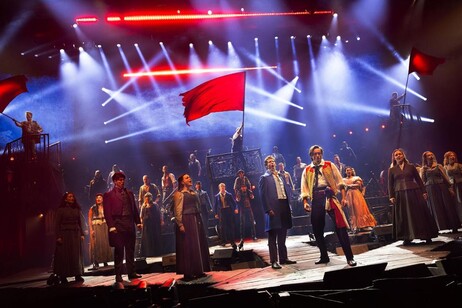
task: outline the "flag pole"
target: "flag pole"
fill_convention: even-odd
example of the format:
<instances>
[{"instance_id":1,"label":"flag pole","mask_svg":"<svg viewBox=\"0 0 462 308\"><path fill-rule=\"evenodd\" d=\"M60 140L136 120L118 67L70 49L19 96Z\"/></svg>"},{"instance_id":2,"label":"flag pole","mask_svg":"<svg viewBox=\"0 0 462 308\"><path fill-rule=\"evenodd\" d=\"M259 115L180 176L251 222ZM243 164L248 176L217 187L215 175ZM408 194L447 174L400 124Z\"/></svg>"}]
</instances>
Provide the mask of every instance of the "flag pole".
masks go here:
<instances>
[{"instance_id":1,"label":"flag pole","mask_svg":"<svg viewBox=\"0 0 462 308\"><path fill-rule=\"evenodd\" d=\"M15 122L17 122L17 120L6 114L2 112L0 112L1 114L9 118Z\"/></svg>"},{"instance_id":2,"label":"flag pole","mask_svg":"<svg viewBox=\"0 0 462 308\"><path fill-rule=\"evenodd\" d=\"M401 139L402 133L402 129L404 121L404 107L402 111L401 109L401 115L400 119L398 136L397 147L395 148L400 148ZM409 73L408 71L404 92L404 98L403 105L407 104L406 103L406 100L409 77ZM412 112L410 115L412 118ZM412 119L413 118L409 119L412 121Z\"/></svg>"}]
</instances>

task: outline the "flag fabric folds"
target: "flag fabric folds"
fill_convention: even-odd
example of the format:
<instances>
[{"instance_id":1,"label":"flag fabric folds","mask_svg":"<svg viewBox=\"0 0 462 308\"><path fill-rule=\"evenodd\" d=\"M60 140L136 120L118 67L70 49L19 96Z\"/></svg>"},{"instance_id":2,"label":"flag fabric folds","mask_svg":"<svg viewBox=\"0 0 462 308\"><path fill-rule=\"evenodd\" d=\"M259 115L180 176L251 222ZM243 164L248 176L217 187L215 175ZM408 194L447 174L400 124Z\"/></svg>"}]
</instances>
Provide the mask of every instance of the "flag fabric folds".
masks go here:
<instances>
[{"instance_id":1,"label":"flag fabric folds","mask_svg":"<svg viewBox=\"0 0 462 308\"><path fill-rule=\"evenodd\" d=\"M415 48L412 48L410 56L409 65L409 70L408 74L415 72L421 75L432 75L437 66L445 62L445 59L432 56L423 53Z\"/></svg>"},{"instance_id":2,"label":"flag fabric folds","mask_svg":"<svg viewBox=\"0 0 462 308\"><path fill-rule=\"evenodd\" d=\"M27 78L23 75L17 75L0 81L0 112L3 112L8 105L15 97L24 92L28 91L26 84Z\"/></svg>"},{"instance_id":3,"label":"flag fabric folds","mask_svg":"<svg viewBox=\"0 0 462 308\"><path fill-rule=\"evenodd\" d=\"M200 118L214 112L219 112L237 110L244 111L245 89L245 72L239 72L216 78L203 83L188 91L180 94L182 96L183 106L185 107L184 116L186 120L186 124L189 125L189 122Z\"/></svg>"}]
</instances>

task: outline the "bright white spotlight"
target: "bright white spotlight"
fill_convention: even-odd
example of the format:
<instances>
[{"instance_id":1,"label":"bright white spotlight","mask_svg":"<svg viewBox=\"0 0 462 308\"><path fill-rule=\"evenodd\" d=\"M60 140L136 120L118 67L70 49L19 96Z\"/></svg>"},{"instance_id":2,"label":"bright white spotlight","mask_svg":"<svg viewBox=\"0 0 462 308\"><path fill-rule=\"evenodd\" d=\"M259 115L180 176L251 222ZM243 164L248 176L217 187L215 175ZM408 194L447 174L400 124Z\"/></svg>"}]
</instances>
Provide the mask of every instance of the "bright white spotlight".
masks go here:
<instances>
[{"instance_id":1,"label":"bright white spotlight","mask_svg":"<svg viewBox=\"0 0 462 308\"><path fill-rule=\"evenodd\" d=\"M241 8L241 12L244 12L245 11L244 8Z\"/></svg>"},{"instance_id":2,"label":"bright white spotlight","mask_svg":"<svg viewBox=\"0 0 462 308\"><path fill-rule=\"evenodd\" d=\"M337 18L339 16L337 15L339 14L335 13L334 12L333 17Z\"/></svg>"},{"instance_id":3,"label":"bright white spotlight","mask_svg":"<svg viewBox=\"0 0 462 308\"><path fill-rule=\"evenodd\" d=\"M77 28L78 26L78 25L74 23L72 26L73 28Z\"/></svg>"},{"instance_id":4,"label":"bright white spotlight","mask_svg":"<svg viewBox=\"0 0 462 308\"><path fill-rule=\"evenodd\" d=\"M254 41L258 41L258 38L256 37L255 36Z\"/></svg>"},{"instance_id":5,"label":"bright white spotlight","mask_svg":"<svg viewBox=\"0 0 462 308\"><path fill-rule=\"evenodd\" d=\"M119 48L121 47L121 44L119 44L115 45Z\"/></svg>"},{"instance_id":6,"label":"bright white spotlight","mask_svg":"<svg viewBox=\"0 0 462 308\"><path fill-rule=\"evenodd\" d=\"M307 38L311 38L311 35L307 35Z\"/></svg>"},{"instance_id":7,"label":"bright white spotlight","mask_svg":"<svg viewBox=\"0 0 462 308\"><path fill-rule=\"evenodd\" d=\"M341 36L337 36L336 40L337 38L337 40L341 40Z\"/></svg>"},{"instance_id":8,"label":"bright white spotlight","mask_svg":"<svg viewBox=\"0 0 462 308\"><path fill-rule=\"evenodd\" d=\"M295 39L295 36L291 36L290 39L293 40Z\"/></svg>"},{"instance_id":9,"label":"bright white spotlight","mask_svg":"<svg viewBox=\"0 0 462 308\"><path fill-rule=\"evenodd\" d=\"M84 52L84 51L83 47L79 47L79 52Z\"/></svg>"},{"instance_id":10,"label":"bright white spotlight","mask_svg":"<svg viewBox=\"0 0 462 308\"><path fill-rule=\"evenodd\" d=\"M359 35L358 37L357 35L356 40L359 41L360 39Z\"/></svg>"},{"instance_id":11,"label":"bright white spotlight","mask_svg":"<svg viewBox=\"0 0 462 308\"><path fill-rule=\"evenodd\" d=\"M163 46L163 42L159 42L160 45Z\"/></svg>"},{"instance_id":12,"label":"bright white spotlight","mask_svg":"<svg viewBox=\"0 0 462 308\"><path fill-rule=\"evenodd\" d=\"M214 13L210 10L208 10L208 15L212 15Z\"/></svg>"},{"instance_id":13,"label":"bright white spotlight","mask_svg":"<svg viewBox=\"0 0 462 308\"><path fill-rule=\"evenodd\" d=\"M322 39L325 40L326 38L326 36L324 35L322 35Z\"/></svg>"},{"instance_id":14,"label":"bright white spotlight","mask_svg":"<svg viewBox=\"0 0 462 308\"><path fill-rule=\"evenodd\" d=\"M279 37L275 36L275 40L278 40L278 38Z\"/></svg>"},{"instance_id":15,"label":"bright white spotlight","mask_svg":"<svg viewBox=\"0 0 462 308\"><path fill-rule=\"evenodd\" d=\"M134 46L137 47L138 47L138 43L134 43Z\"/></svg>"},{"instance_id":16,"label":"bright white spotlight","mask_svg":"<svg viewBox=\"0 0 462 308\"><path fill-rule=\"evenodd\" d=\"M98 48L102 48L102 45L98 44L100 45L97 45Z\"/></svg>"},{"instance_id":17,"label":"bright white spotlight","mask_svg":"<svg viewBox=\"0 0 462 308\"><path fill-rule=\"evenodd\" d=\"M190 43L189 46L191 48L193 48L193 43Z\"/></svg>"}]
</instances>

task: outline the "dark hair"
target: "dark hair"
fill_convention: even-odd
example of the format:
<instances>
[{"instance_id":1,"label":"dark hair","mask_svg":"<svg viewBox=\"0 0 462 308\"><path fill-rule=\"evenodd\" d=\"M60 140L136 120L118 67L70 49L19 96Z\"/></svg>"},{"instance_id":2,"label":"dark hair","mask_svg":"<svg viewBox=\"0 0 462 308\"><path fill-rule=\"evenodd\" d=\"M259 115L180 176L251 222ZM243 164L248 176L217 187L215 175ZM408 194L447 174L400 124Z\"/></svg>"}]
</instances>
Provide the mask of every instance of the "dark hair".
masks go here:
<instances>
[{"instance_id":1,"label":"dark hair","mask_svg":"<svg viewBox=\"0 0 462 308\"><path fill-rule=\"evenodd\" d=\"M96 197L100 196L103 197L103 193L97 193L95 196L95 200L96 198Z\"/></svg>"},{"instance_id":2,"label":"dark hair","mask_svg":"<svg viewBox=\"0 0 462 308\"><path fill-rule=\"evenodd\" d=\"M81 210L81 208L78 202L77 201L75 194L72 192L65 192L62 198L61 203L59 207L66 207L67 205L66 199L69 194L72 194L74 197L74 203L71 204L71 207L75 207Z\"/></svg>"},{"instance_id":3,"label":"dark hair","mask_svg":"<svg viewBox=\"0 0 462 308\"><path fill-rule=\"evenodd\" d=\"M187 173L185 173L179 176L177 181L178 183L178 191L181 191L182 187L183 189L184 184L182 182L185 175L187 175Z\"/></svg>"},{"instance_id":4,"label":"dark hair","mask_svg":"<svg viewBox=\"0 0 462 308\"><path fill-rule=\"evenodd\" d=\"M201 181L197 181L196 180L195 185L201 185L202 187L202 185Z\"/></svg>"},{"instance_id":5,"label":"dark hair","mask_svg":"<svg viewBox=\"0 0 462 308\"><path fill-rule=\"evenodd\" d=\"M309 152L309 156L312 157L313 153L314 150L316 149L320 149L322 155L323 153L323 148L321 146L317 145L314 145L310 147Z\"/></svg>"}]
</instances>

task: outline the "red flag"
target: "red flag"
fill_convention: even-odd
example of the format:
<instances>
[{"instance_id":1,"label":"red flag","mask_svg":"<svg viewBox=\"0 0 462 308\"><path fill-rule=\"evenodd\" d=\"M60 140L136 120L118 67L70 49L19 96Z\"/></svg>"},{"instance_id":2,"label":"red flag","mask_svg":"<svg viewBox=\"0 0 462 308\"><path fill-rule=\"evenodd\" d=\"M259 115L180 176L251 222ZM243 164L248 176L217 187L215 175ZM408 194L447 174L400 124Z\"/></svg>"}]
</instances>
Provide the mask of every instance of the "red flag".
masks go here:
<instances>
[{"instance_id":1,"label":"red flag","mask_svg":"<svg viewBox=\"0 0 462 308\"><path fill-rule=\"evenodd\" d=\"M23 75L18 75L0 81L0 112L3 112L7 106L15 97L24 92L28 91L26 84L27 78Z\"/></svg>"},{"instance_id":2,"label":"red flag","mask_svg":"<svg viewBox=\"0 0 462 308\"><path fill-rule=\"evenodd\" d=\"M182 100L185 107L184 114L187 124L192 121L207 115L213 112L218 112L236 110L244 111L245 83L245 72L240 72L227 75L210 80L186 92L179 94L183 96Z\"/></svg>"},{"instance_id":3,"label":"red flag","mask_svg":"<svg viewBox=\"0 0 462 308\"><path fill-rule=\"evenodd\" d=\"M425 54L415 48L412 48L410 57L409 66L409 70L408 74L415 72L421 75L432 75L437 66L445 62L445 58L439 58Z\"/></svg>"}]
</instances>

